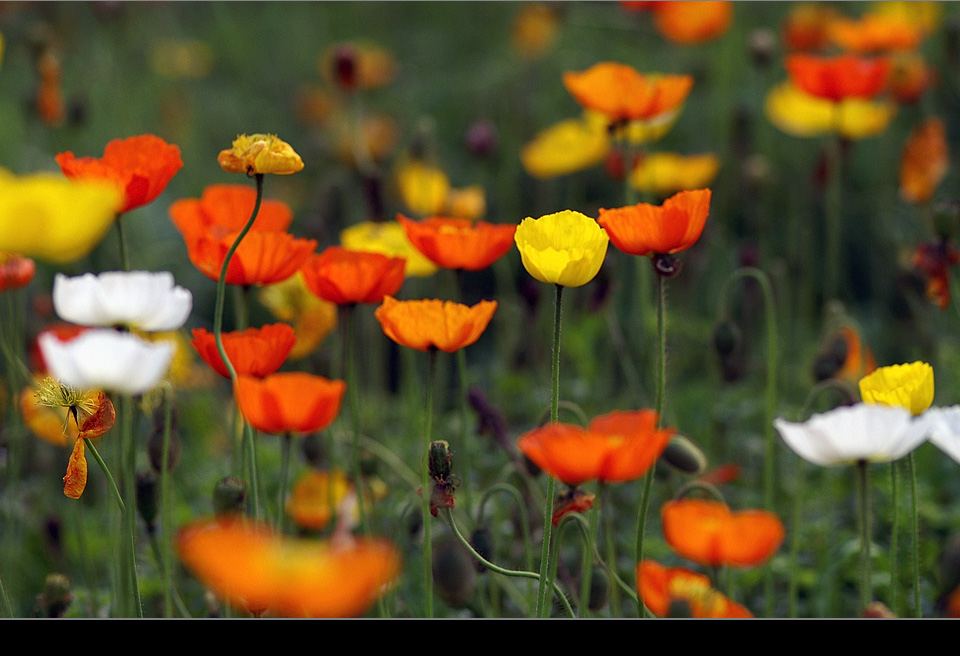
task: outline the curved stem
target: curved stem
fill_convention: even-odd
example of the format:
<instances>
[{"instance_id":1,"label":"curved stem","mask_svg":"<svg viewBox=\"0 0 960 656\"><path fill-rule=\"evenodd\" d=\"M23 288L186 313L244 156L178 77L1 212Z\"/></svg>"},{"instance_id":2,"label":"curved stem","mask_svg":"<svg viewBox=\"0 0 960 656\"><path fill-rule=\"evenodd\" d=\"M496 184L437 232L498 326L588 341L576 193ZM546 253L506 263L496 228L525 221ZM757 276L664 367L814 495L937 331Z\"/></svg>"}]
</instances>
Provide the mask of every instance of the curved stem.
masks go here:
<instances>
[{"instance_id":1,"label":"curved stem","mask_svg":"<svg viewBox=\"0 0 960 656\"><path fill-rule=\"evenodd\" d=\"M468 413L468 382L466 358L464 349L459 349L456 354L460 393L459 403L460 407L460 438L459 451L462 457L462 476L463 484L461 488L463 495L463 504L467 514L471 515L471 500L469 476L472 471L470 441L467 435Z\"/></svg>"},{"instance_id":2,"label":"curved stem","mask_svg":"<svg viewBox=\"0 0 960 656\"><path fill-rule=\"evenodd\" d=\"M85 448L89 449L95 459L103 472L113 493L116 502L121 512L124 512L124 503L115 480L105 462L99 453L91 439L83 438L85 442Z\"/></svg>"},{"instance_id":3,"label":"curved stem","mask_svg":"<svg viewBox=\"0 0 960 656\"><path fill-rule=\"evenodd\" d=\"M918 492L915 454L911 452L907 461L910 478L911 492L911 499L913 552L912 556L913 566L914 611L916 618L922 618L922 610L920 597L919 554L919 525Z\"/></svg>"},{"instance_id":4,"label":"curved stem","mask_svg":"<svg viewBox=\"0 0 960 656\"><path fill-rule=\"evenodd\" d=\"M433 618L433 589L431 519L430 505L431 495L429 468L430 447L432 439L433 393L437 354L436 349L431 349L428 353L428 368L426 398L425 427L424 431L425 439L425 447L421 471L424 542L424 582L426 598L426 618Z\"/></svg>"},{"instance_id":5,"label":"curved stem","mask_svg":"<svg viewBox=\"0 0 960 656\"><path fill-rule=\"evenodd\" d=\"M675 494L673 498L677 500L681 499L692 491L699 490L706 492L718 501L722 503L727 503L719 489L709 483L703 481L693 480L681 487Z\"/></svg>"},{"instance_id":6,"label":"curved stem","mask_svg":"<svg viewBox=\"0 0 960 656\"><path fill-rule=\"evenodd\" d=\"M544 514L543 540L541 549L540 582L538 590L537 617L546 617L548 611L547 592L550 581L548 563L549 559L552 524L552 509L555 490L555 479L548 475L548 483ZM556 284L554 329L552 355L552 385L551 408L551 422L557 421L559 410L559 382L560 346L563 286Z\"/></svg>"},{"instance_id":7,"label":"curved stem","mask_svg":"<svg viewBox=\"0 0 960 656\"><path fill-rule=\"evenodd\" d=\"M489 498L496 492L504 492L511 495L516 502L520 518L520 522L524 537L526 566L528 570L532 570L531 538L526 506L523 500L521 493L513 486L506 483L498 483L485 492L481 498L478 516L478 524L482 523L485 505Z\"/></svg>"},{"instance_id":8,"label":"curved stem","mask_svg":"<svg viewBox=\"0 0 960 656\"><path fill-rule=\"evenodd\" d=\"M790 535L789 558L788 607L788 618L797 618L798 576L797 561L800 541L799 532L800 527L801 503L803 496L803 489L805 480L802 463L798 463L796 475L796 485L793 496L793 504Z\"/></svg>"}]
</instances>

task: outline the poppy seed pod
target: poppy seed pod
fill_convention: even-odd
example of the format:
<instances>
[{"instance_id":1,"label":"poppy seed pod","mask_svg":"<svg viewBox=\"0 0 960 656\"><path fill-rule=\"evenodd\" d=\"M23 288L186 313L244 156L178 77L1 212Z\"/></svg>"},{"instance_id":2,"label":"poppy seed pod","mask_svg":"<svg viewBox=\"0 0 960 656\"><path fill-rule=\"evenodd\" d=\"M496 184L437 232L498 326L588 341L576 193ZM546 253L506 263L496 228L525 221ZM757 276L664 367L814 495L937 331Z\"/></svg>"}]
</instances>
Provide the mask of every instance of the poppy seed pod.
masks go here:
<instances>
[{"instance_id":1,"label":"poppy seed pod","mask_svg":"<svg viewBox=\"0 0 960 656\"><path fill-rule=\"evenodd\" d=\"M661 455L661 459L674 468L686 474L697 476L705 470L708 463L705 455L691 440L681 435L673 435Z\"/></svg>"},{"instance_id":2,"label":"poppy seed pod","mask_svg":"<svg viewBox=\"0 0 960 656\"><path fill-rule=\"evenodd\" d=\"M72 602L74 597L71 591L71 583L69 578L63 574L56 573L47 575L41 594L37 598L37 605L35 612L37 616L52 618L63 617Z\"/></svg>"}]
</instances>

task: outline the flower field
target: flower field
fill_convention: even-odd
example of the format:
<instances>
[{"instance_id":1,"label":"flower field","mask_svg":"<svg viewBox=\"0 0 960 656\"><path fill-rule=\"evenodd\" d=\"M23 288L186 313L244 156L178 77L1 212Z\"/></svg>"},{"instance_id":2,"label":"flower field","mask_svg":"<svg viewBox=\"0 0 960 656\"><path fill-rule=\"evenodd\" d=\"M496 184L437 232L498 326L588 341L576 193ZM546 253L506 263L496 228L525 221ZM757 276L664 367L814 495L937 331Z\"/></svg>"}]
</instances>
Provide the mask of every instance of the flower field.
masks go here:
<instances>
[{"instance_id":1,"label":"flower field","mask_svg":"<svg viewBox=\"0 0 960 656\"><path fill-rule=\"evenodd\" d=\"M204 3L51 3L0 5L0 343L0 618L685 618L960 617L960 179L953 164L960 128L960 7L936 2Z\"/></svg>"}]
</instances>

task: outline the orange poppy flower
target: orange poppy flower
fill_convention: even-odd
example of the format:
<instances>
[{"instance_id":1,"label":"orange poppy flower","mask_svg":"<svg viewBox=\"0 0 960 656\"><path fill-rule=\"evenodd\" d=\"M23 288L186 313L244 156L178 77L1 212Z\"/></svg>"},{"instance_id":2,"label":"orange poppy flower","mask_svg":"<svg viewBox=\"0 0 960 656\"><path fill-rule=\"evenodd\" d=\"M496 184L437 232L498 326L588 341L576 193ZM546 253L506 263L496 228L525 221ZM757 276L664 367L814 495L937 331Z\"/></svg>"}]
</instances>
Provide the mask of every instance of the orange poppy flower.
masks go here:
<instances>
[{"instance_id":1,"label":"orange poppy flower","mask_svg":"<svg viewBox=\"0 0 960 656\"><path fill-rule=\"evenodd\" d=\"M808 94L835 102L850 98L872 99L884 90L888 83L892 67L889 58L864 58L851 55L844 55L833 57L820 57L803 54L795 54L787 57L785 65L791 79L795 85Z\"/></svg>"},{"instance_id":2,"label":"orange poppy flower","mask_svg":"<svg viewBox=\"0 0 960 656\"><path fill-rule=\"evenodd\" d=\"M675 552L702 565L715 567L723 565L746 567L761 564L767 560L776 552L784 538L785 532L782 522L775 514L761 510L733 512L725 504L715 501L696 499L685 499L665 503L661 510L664 538Z\"/></svg>"},{"instance_id":3,"label":"orange poppy flower","mask_svg":"<svg viewBox=\"0 0 960 656\"><path fill-rule=\"evenodd\" d=\"M169 211L172 221L180 233L187 239L206 233L215 238L220 238L231 232L239 232L249 219L255 204L256 190L249 185L231 184L218 184L205 187L200 199L180 199L170 206ZM293 218L293 213L287 204L280 201L263 199L251 230L282 232L288 230Z\"/></svg>"},{"instance_id":4,"label":"orange poppy flower","mask_svg":"<svg viewBox=\"0 0 960 656\"><path fill-rule=\"evenodd\" d=\"M843 50L860 54L896 50L913 50L919 45L924 35L924 28L919 23L907 20L902 16L866 14L858 20L843 18L835 18L829 25L828 33L831 40Z\"/></svg>"},{"instance_id":5,"label":"orange poppy flower","mask_svg":"<svg viewBox=\"0 0 960 656\"><path fill-rule=\"evenodd\" d=\"M693 85L693 78L688 75L644 75L627 65L609 62L597 63L585 72L565 72L562 79L565 86L583 108L595 110L607 115L612 121L649 120L663 117L678 111L682 106Z\"/></svg>"},{"instance_id":6,"label":"orange poppy flower","mask_svg":"<svg viewBox=\"0 0 960 656\"><path fill-rule=\"evenodd\" d=\"M782 26L782 34L783 42L789 50L800 51L824 50L829 42L829 26L837 17L837 10L817 2L803 2L794 5Z\"/></svg>"},{"instance_id":7,"label":"orange poppy flower","mask_svg":"<svg viewBox=\"0 0 960 656\"><path fill-rule=\"evenodd\" d=\"M14 253L0 253L0 292L12 289L18 289L27 285L34 277L36 270L36 266L33 260Z\"/></svg>"},{"instance_id":8,"label":"orange poppy flower","mask_svg":"<svg viewBox=\"0 0 960 656\"><path fill-rule=\"evenodd\" d=\"M238 519L195 522L183 528L178 535L177 546L180 558L202 583L232 604L259 615L269 610L281 616L300 617L355 617L363 614L398 575L401 565L400 556L388 541L377 539L360 539L342 543L319 542L277 535L265 526Z\"/></svg>"},{"instance_id":9,"label":"orange poppy flower","mask_svg":"<svg viewBox=\"0 0 960 656\"><path fill-rule=\"evenodd\" d=\"M726 1L674 1L659 3L652 7L654 14L654 20L657 31L668 40L676 44L691 45L707 42L725 33L729 27L732 20L733 9L732 2Z\"/></svg>"},{"instance_id":10,"label":"orange poppy flower","mask_svg":"<svg viewBox=\"0 0 960 656\"><path fill-rule=\"evenodd\" d=\"M683 568L667 568L654 561L644 560L637 567L636 573L638 590L641 600L651 612L660 617L668 616L671 604L676 601L686 602L694 618L749 618L754 617L747 608L732 601L711 587L711 583L708 577Z\"/></svg>"},{"instance_id":11,"label":"orange poppy flower","mask_svg":"<svg viewBox=\"0 0 960 656\"><path fill-rule=\"evenodd\" d=\"M869 346L864 343L856 329L851 326L841 326L836 333L846 346L846 355L839 370L835 376L853 383L857 382L865 376L873 372L877 367L876 360Z\"/></svg>"},{"instance_id":12,"label":"orange poppy flower","mask_svg":"<svg viewBox=\"0 0 960 656\"><path fill-rule=\"evenodd\" d=\"M708 215L712 193L710 189L682 191L665 200L661 206L644 203L610 210L600 209L598 222L607 232L612 243L623 252L635 255L671 254L686 250L700 238Z\"/></svg>"},{"instance_id":13,"label":"orange poppy flower","mask_svg":"<svg viewBox=\"0 0 960 656\"><path fill-rule=\"evenodd\" d=\"M947 242L941 241L920 244L917 248L912 259L912 264L928 276L926 294L928 299L936 303L941 310L945 310L949 306L950 300L950 267L960 263L960 252Z\"/></svg>"},{"instance_id":14,"label":"orange poppy flower","mask_svg":"<svg viewBox=\"0 0 960 656\"><path fill-rule=\"evenodd\" d=\"M348 496L355 500L353 485L341 470L325 471L310 470L297 481L287 502L286 511L298 526L315 531L323 530L337 512L342 516L348 505L344 503Z\"/></svg>"},{"instance_id":15,"label":"orange poppy flower","mask_svg":"<svg viewBox=\"0 0 960 656\"><path fill-rule=\"evenodd\" d=\"M569 486L574 487L588 480L599 480L605 482L625 482L640 477L654 464L674 433L674 429L657 429L658 414L650 409L631 412L614 412L594 418L587 428L554 422L527 432L518 439L517 446L535 464Z\"/></svg>"},{"instance_id":16,"label":"orange poppy flower","mask_svg":"<svg viewBox=\"0 0 960 656\"><path fill-rule=\"evenodd\" d=\"M482 222L474 223L465 219L434 217L417 222L398 214L397 219L404 229L411 243L432 262L443 268L475 271L487 268L512 248L517 225L513 224L498 225Z\"/></svg>"},{"instance_id":17,"label":"orange poppy flower","mask_svg":"<svg viewBox=\"0 0 960 656\"><path fill-rule=\"evenodd\" d=\"M314 251L317 245L315 240L296 239L290 233L249 231L235 252L227 269L226 283L236 285L267 285L284 280L295 274ZM189 259L202 273L212 280L217 281L227 253L239 233L230 233L220 238L207 234L186 240Z\"/></svg>"},{"instance_id":18,"label":"orange poppy flower","mask_svg":"<svg viewBox=\"0 0 960 656\"><path fill-rule=\"evenodd\" d=\"M167 143L161 138L149 134L110 141L105 148L103 157L99 159L88 157L78 158L70 151L58 154L55 158L65 176L72 179L105 179L115 183L125 192L125 201L118 213L123 213L151 202L164 190L168 183L183 165L178 147Z\"/></svg>"},{"instance_id":19,"label":"orange poppy flower","mask_svg":"<svg viewBox=\"0 0 960 656\"><path fill-rule=\"evenodd\" d=\"M258 378L262 378L275 372L283 363L295 344L294 330L287 324L279 323L256 328L249 328L243 331L222 334L223 347L237 374ZM229 378L229 373L217 349L214 335L203 328L192 330L193 339L191 343L202 359L221 376Z\"/></svg>"},{"instance_id":20,"label":"orange poppy flower","mask_svg":"<svg viewBox=\"0 0 960 656\"><path fill-rule=\"evenodd\" d=\"M336 246L326 248L321 254L308 258L301 269L304 281L311 293L320 298L341 305L349 305L359 303L380 303L386 295L395 294L403 284L406 261L402 258L392 257L370 252L353 251Z\"/></svg>"},{"instance_id":21,"label":"orange poppy flower","mask_svg":"<svg viewBox=\"0 0 960 656\"><path fill-rule=\"evenodd\" d=\"M904 147L899 173L900 195L907 203L922 204L929 201L946 175L949 167L949 153L945 135L945 128L942 120L936 117L930 117L912 131Z\"/></svg>"},{"instance_id":22,"label":"orange poppy flower","mask_svg":"<svg viewBox=\"0 0 960 656\"><path fill-rule=\"evenodd\" d=\"M292 433L306 433L319 431L329 426L339 413L346 386L345 382L299 372L273 374L262 379L246 376L239 376L234 387L235 396L238 407L245 420L259 431L275 434Z\"/></svg>"},{"instance_id":23,"label":"orange poppy flower","mask_svg":"<svg viewBox=\"0 0 960 656\"><path fill-rule=\"evenodd\" d=\"M921 54L913 52L894 55L890 83L890 94L898 102L904 104L915 104L936 82L937 77L936 71L928 65Z\"/></svg>"},{"instance_id":24,"label":"orange poppy flower","mask_svg":"<svg viewBox=\"0 0 960 656\"><path fill-rule=\"evenodd\" d=\"M475 343L487 327L497 307L497 301L481 301L472 307L448 301L427 300L400 301L386 295L381 306L374 312L386 335L400 345L423 351L435 349L450 353Z\"/></svg>"}]
</instances>

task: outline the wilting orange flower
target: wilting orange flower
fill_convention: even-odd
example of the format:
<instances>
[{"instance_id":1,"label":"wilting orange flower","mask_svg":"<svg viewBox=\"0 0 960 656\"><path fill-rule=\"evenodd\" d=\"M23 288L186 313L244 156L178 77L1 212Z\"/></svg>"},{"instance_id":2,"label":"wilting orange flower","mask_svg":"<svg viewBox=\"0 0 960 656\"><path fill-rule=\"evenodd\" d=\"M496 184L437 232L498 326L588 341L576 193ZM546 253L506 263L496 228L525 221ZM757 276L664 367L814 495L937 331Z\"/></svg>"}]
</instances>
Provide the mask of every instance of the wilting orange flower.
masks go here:
<instances>
[{"instance_id":1,"label":"wilting orange flower","mask_svg":"<svg viewBox=\"0 0 960 656\"><path fill-rule=\"evenodd\" d=\"M949 155L944 125L939 117L930 117L912 131L905 145L901 160L899 173L900 195L905 201L916 204L926 203L932 198L938 186L946 175L949 165Z\"/></svg>"},{"instance_id":2,"label":"wilting orange flower","mask_svg":"<svg viewBox=\"0 0 960 656\"><path fill-rule=\"evenodd\" d=\"M590 480L609 482L625 482L642 476L654 463L666 446L675 429L657 429L658 414L651 409L631 412L614 412L594 418L586 428L557 422L553 422L527 432L518 439L517 447L540 468L571 487Z\"/></svg>"},{"instance_id":3,"label":"wilting orange flower","mask_svg":"<svg viewBox=\"0 0 960 656\"><path fill-rule=\"evenodd\" d=\"M733 3L726 1L673 1L658 3L652 7L654 14L654 20L657 31L668 40L674 43L686 45L700 44L711 40L725 33L729 27L732 19Z\"/></svg>"},{"instance_id":4,"label":"wilting orange flower","mask_svg":"<svg viewBox=\"0 0 960 656\"><path fill-rule=\"evenodd\" d=\"M15 253L0 253L0 292L12 289L18 289L27 285L34 277L36 269L35 263L32 259L24 257Z\"/></svg>"},{"instance_id":5,"label":"wilting orange flower","mask_svg":"<svg viewBox=\"0 0 960 656\"><path fill-rule=\"evenodd\" d=\"M725 504L715 501L696 499L684 499L665 503L661 510L664 538L674 551L684 557L706 566L716 567L723 565L746 567L763 563L777 551L785 535L783 524L775 514L761 510L733 512Z\"/></svg>"},{"instance_id":6,"label":"wilting orange flower","mask_svg":"<svg viewBox=\"0 0 960 656\"><path fill-rule=\"evenodd\" d=\"M280 323L264 326L260 328L249 328L243 331L223 333L222 340L224 349L237 374L262 378L275 372L281 366L295 344L294 330L287 324ZM203 360L221 376L229 378L229 373L217 349L214 334L202 328L192 330L193 339L191 343Z\"/></svg>"},{"instance_id":7,"label":"wilting orange flower","mask_svg":"<svg viewBox=\"0 0 960 656\"><path fill-rule=\"evenodd\" d=\"M401 567L400 556L390 543L379 539L361 539L339 544L291 538L276 534L266 527L239 519L195 522L180 530L177 543L180 558L201 581L230 603L258 615L268 610L281 616L300 617L350 617L362 615L396 577Z\"/></svg>"},{"instance_id":8,"label":"wilting orange flower","mask_svg":"<svg viewBox=\"0 0 960 656\"><path fill-rule=\"evenodd\" d=\"M907 21L904 17L866 14L858 20L843 18L836 18L830 23L828 32L831 40L843 50L863 54L896 50L912 50L918 46L924 35L924 28L916 22Z\"/></svg>"},{"instance_id":9,"label":"wilting orange flower","mask_svg":"<svg viewBox=\"0 0 960 656\"><path fill-rule=\"evenodd\" d=\"M418 222L398 214L398 218L412 244L429 259L440 267L451 269L461 269L475 271L485 269L511 249L514 242L515 224L502 224L498 225L482 222L474 223L465 219L431 217Z\"/></svg>"},{"instance_id":10,"label":"wilting orange flower","mask_svg":"<svg viewBox=\"0 0 960 656\"><path fill-rule=\"evenodd\" d=\"M248 286L253 285L267 285L285 280L294 274L314 251L317 245L315 240L297 239L287 232L249 231L236 250L229 264L226 277L227 284ZM230 233L219 239L206 233L194 239L186 239L189 259L202 273L212 280L217 281L227 253L239 233Z\"/></svg>"},{"instance_id":11,"label":"wilting orange flower","mask_svg":"<svg viewBox=\"0 0 960 656\"><path fill-rule=\"evenodd\" d=\"M823 50L829 43L829 25L838 17L835 9L817 2L796 3L783 23L782 30L783 42L789 50L806 51Z\"/></svg>"},{"instance_id":12,"label":"wilting orange flower","mask_svg":"<svg viewBox=\"0 0 960 656\"><path fill-rule=\"evenodd\" d=\"M921 54L917 52L907 52L894 55L889 89L891 96L898 102L905 104L914 104L936 83L936 71L928 65Z\"/></svg>"},{"instance_id":13,"label":"wilting orange flower","mask_svg":"<svg viewBox=\"0 0 960 656\"><path fill-rule=\"evenodd\" d=\"M672 601L685 602L694 618L750 618L754 616L745 607L732 601L711 587L711 583L708 577L683 568L667 568L654 561L645 560L638 564L636 572L638 590L641 600L651 612L660 617L668 616Z\"/></svg>"},{"instance_id":14,"label":"wilting orange flower","mask_svg":"<svg viewBox=\"0 0 960 656\"><path fill-rule=\"evenodd\" d=\"M397 293L404 281L405 259L390 257L375 253L348 250L342 247L333 246L326 249L321 254L309 257L301 269L305 284L311 293L322 299L341 305L349 305L359 303L380 303L386 295Z\"/></svg>"},{"instance_id":15,"label":"wilting orange flower","mask_svg":"<svg viewBox=\"0 0 960 656\"><path fill-rule=\"evenodd\" d=\"M38 437L56 446L64 447L78 439L79 429L75 422L65 421L64 413L52 407L41 405L36 398L34 386L30 385L24 388L19 397L19 408L25 425Z\"/></svg>"},{"instance_id":16,"label":"wilting orange flower","mask_svg":"<svg viewBox=\"0 0 960 656\"><path fill-rule=\"evenodd\" d=\"M486 329L497 307L497 301L481 301L472 307L448 301L432 300L399 301L386 295L381 306L374 312L386 335L400 345L423 351L435 349L450 353L475 343Z\"/></svg>"},{"instance_id":17,"label":"wilting orange flower","mask_svg":"<svg viewBox=\"0 0 960 656\"><path fill-rule=\"evenodd\" d=\"M68 151L57 155L55 159L66 177L73 179L104 179L115 183L125 193L125 200L119 214L152 202L164 190L168 183L183 165L178 146L167 144L162 138L147 134L123 139L117 139L107 143L102 159L88 157L76 158L73 152Z\"/></svg>"},{"instance_id":18,"label":"wilting orange flower","mask_svg":"<svg viewBox=\"0 0 960 656\"><path fill-rule=\"evenodd\" d=\"M230 173L243 173L249 175L275 174L286 175L299 172L305 167L301 158L289 144L272 134L237 135L231 148L221 151L217 160L223 170Z\"/></svg>"},{"instance_id":19,"label":"wilting orange flower","mask_svg":"<svg viewBox=\"0 0 960 656\"><path fill-rule=\"evenodd\" d=\"M644 75L627 65L609 62L597 63L585 72L564 72L563 81L566 88L583 107L605 113L612 121L649 120L666 116L679 111L692 87L693 77L686 75Z\"/></svg>"},{"instance_id":20,"label":"wilting orange flower","mask_svg":"<svg viewBox=\"0 0 960 656\"><path fill-rule=\"evenodd\" d=\"M945 310L948 306L950 301L950 267L960 263L960 252L946 241L942 240L919 245L912 259L912 264L928 276L926 291L927 298L936 303L941 310Z\"/></svg>"},{"instance_id":21,"label":"wilting orange flower","mask_svg":"<svg viewBox=\"0 0 960 656\"><path fill-rule=\"evenodd\" d=\"M325 528L335 513L343 513L341 506L347 496L352 494L353 486L342 471L336 470L331 472L310 470L296 482L287 504L286 511L297 525L317 532Z\"/></svg>"},{"instance_id":22,"label":"wilting orange flower","mask_svg":"<svg viewBox=\"0 0 960 656\"><path fill-rule=\"evenodd\" d=\"M598 222L608 233L611 241L620 251L635 255L671 254L686 250L699 239L709 212L711 189L700 189L680 192L669 198L660 206L644 203L610 210L600 209Z\"/></svg>"},{"instance_id":23,"label":"wilting orange flower","mask_svg":"<svg viewBox=\"0 0 960 656\"><path fill-rule=\"evenodd\" d=\"M803 54L795 54L788 56L785 65L792 81L802 90L811 95L837 102L850 98L871 99L883 91L888 83L891 70L891 61L886 58L864 58L851 55L844 55L833 57L820 57Z\"/></svg>"},{"instance_id":24,"label":"wilting orange flower","mask_svg":"<svg viewBox=\"0 0 960 656\"><path fill-rule=\"evenodd\" d=\"M200 199L180 199L170 206L169 213L174 224L180 233L187 239L205 234L218 239L229 233L240 231L250 218L256 199L256 190L249 185L235 184L216 184L205 187ZM293 219L293 213L287 204L280 201L263 199L251 230L281 232L288 229Z\"/></svg>"},{"instance_id":25,"label":"wilting orange flower","mask_svg":"<svg viewBox=\"0 0 960 656\"><path fill-rule=\"evenodd\" d=\"M259 431L276 434L315 432L327 427L338 415L346 386L345 382L299 372L273 374L262 379L246 376L239 376L234 387L236 402L244 419Z\"/></svg>"}]
</instances>

